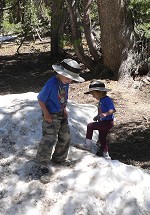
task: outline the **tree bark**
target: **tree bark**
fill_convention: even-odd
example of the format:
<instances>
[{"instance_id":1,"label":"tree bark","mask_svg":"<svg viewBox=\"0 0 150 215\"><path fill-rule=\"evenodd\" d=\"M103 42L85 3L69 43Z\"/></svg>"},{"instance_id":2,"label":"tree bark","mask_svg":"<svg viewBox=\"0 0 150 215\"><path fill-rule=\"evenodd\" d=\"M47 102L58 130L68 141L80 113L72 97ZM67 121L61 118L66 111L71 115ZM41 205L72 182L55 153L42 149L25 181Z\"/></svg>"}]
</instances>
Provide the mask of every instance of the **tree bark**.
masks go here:
<instances>
[{"instance_id":1,"label":"tree bark","mask_svg":"<svg viewBox=\"0 0 150 215\"><path fill-rule=\"evenodd\" d=\"M65 16L64 11L64 1L62 0L52 0L52 4L51 8L52 12L51 21L51 52L52 56L57 56L63 52L63 47L62 40L63 42L64 25L65 19L64 21Z\"/></svg>"},{"instance_id":2,"label":"tree bark","mask_svg":"<svg viewBox=\"0 0 150 215\"><path fill-rule=\"evenodd\" d=\"M66 0L66 2L69 14L70 14L70 19L72 35L72 40L75 51L76 54L79 59L85 66L91 70L93 69L93 63L92 59L88 56L87 57L84 53L84 50L82 45L82 41L81 32L80 32L77 20L76 8L74 3L76 2L71 0Z\"/></svg>"},{"instance_id":3,"label":"tree bark","mask_svg":"<svg viewBox=\"0 0 150 215\"><path fill-rule=\"evenodd\" d=\"M100 57L100 55L99 55L97 50L97 46L94 40L94 35L92 34L92 30L90 16L90 8L92 0L84 0L83 3L83 24L85 35L89 49L89 51L91 55L94 59L96 61L98 61Z\"/></svg>"},{"instance_id":4,"label":"tree bark","mask_svg":"<svg viewBox=\"0 0 150 215\"><path fill-rule=\"evenodd\" d=\"M5 6L5 0L1 0L3 1L0 1L0 9L1 7L0 14L0 31L2 27L3 17L3 12L2 8L6 7Z\"/></svg>"},{"instance_id":5,"label":"tree bark","mask_svg":"<svg viewBox=\"0 0 150 215\"><path fill-rule=\"evenodd\" d=\"M14 9L13 7L13 11L11 7L9 10L12 15L12 20L13 18L12 22L16 24L22 21L21 17L22 19L21 14L21 1L19 0L15 3Z\"/></svg>"},{"instance_id":6,"label":"tree bark","mask_svg":"<svg viewBox=\"0 0 150 215\"><path fill-rule=\"evenodd\" d=\"M123 78L124 76L129 77L130 75L130 69L132 68L127 67L124 70L123 63L125 67L125 61L129 62L129 57L132 61L130 66L133 66L135 64L134 59L135 54L134 47L135 42L134 31L134 27L131 15L129 10L128 9L127 1L125 0L120 1L116 0L111 1L109 0L97 0L99 12L100 21L101 33L101 41L103 53L104 61L104 65L114 72L114 79L118 80L119 78Z\"/></svg>"}]
</instances>

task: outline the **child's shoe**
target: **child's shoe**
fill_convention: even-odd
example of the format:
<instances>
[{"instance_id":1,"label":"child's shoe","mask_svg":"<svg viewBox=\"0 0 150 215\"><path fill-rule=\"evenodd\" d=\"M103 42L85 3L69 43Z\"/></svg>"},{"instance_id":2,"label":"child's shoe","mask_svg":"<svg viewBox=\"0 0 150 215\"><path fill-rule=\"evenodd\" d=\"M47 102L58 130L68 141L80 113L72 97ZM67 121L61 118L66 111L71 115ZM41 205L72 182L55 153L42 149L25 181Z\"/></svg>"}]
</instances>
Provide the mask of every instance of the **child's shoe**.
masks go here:
<instances>
[{"instance_id":1,"label":"child's shoe","mask_svg":"<svg viewBox=\"0 0 150 215\"><path fill-rule=\"evenodd\" d=\"M58 161L53 158L52 157L51 162L54 164L56 164L64 166L71 166L72 164L71 160L65 159L67 160Z\"/></svg>"},{"instance_id":2,"label":"child's shoe","mask_svg":"<svg viewBox=\"0 0 150 215\"><path fill-rule=\"evenodd\" d=\"M53 173L52 170L46 167L41 167L40 170L40 175L41 175L40 179L42 183L46 183L50 182L50 178Z\"/></svg>"},{"instance_id":3,"label":"child's shoe","mask_svg":"<svg viewBox=\"0 0 150 215\"><path fill-rule=\"evenodd\" d=\"M103 152L103 157L108 160L111 160L111 157L110 157L108 152Z\"/></svg>"}]
</instances>

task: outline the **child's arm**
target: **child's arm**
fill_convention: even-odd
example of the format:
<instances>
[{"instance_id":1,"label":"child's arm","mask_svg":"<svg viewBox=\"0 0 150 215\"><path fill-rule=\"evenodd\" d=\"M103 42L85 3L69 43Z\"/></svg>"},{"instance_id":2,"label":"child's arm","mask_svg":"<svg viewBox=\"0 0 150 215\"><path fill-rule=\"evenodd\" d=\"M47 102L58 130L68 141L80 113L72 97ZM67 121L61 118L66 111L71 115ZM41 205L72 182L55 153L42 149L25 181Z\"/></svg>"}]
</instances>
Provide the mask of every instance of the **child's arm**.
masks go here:
<instances>
[{"instance_id":1,"label":"child's arm","mask_svg":"<svg viewBox=\"0 0 150 215\"><path fill-rule=\"evenodd\" d=\"M100 113L99 116L103 118L104 117L111 115L115 112L117 112L115 110L111 109L110 110L104 113Z\"/></svg>"},{"instance_id":2,"label":"child's arm","mask_svg":"<svg viewBox=\"0 0 150 215\"><path fill-rule=\"evenodd\" d=\"M52 122L52 116L47 109L46 104L45 106L45 102L44 104L41 100L38 99L39 104L42 110L44 115L44 119L48 122L50 122L48 123Z\"/></svg>"}]
</instances>

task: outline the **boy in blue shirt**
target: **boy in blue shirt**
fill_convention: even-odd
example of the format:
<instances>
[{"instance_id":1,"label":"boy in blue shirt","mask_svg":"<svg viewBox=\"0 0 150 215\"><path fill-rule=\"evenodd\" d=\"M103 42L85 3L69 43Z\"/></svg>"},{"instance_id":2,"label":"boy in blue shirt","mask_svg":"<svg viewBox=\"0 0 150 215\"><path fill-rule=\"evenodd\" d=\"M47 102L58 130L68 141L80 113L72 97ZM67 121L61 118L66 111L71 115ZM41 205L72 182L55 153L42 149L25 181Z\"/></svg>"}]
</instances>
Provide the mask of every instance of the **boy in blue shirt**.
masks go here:
<instances>
[{"instance_id":1,"label":"boy in blue shirt","mask_svg":"<svg viewBox=\"0 0 150 215\"><path fill-rule=\"evenodd\" d=\"M94 130L98 130L99 132L99 138L98 143L100 144L99 149L101 150L102 156L106 159L111 159L108 152L108 146L106 142L106 138L110 129L113 127L114 123L114 114L112 114L116 111L112 100L108 95L107 97L107 91L111 91L109 89L105 88L105 84L103 82L97 81L93 81L89 86L89 91L84 94L90 94L96 99L99 101L98 106L98 114L92 119L96 122L92 122L87 125L86 142L87 145L86 145L89 150L92 146L93 142L92 141L93 132ZM100 155L100 151L99 150L97 155Z\"/></svg>"},{"instance_id":2,"label":"boy in blue shirt","mask_svg":"<svg viewBox=\"0 0 150 215\"><path fill-rule=\"evenodd\" d=\"M74 60L70 59L64 59L60 65L52 65L53 69L58 73L47 81L45 85L38 95L38 101L40 106L42 110L43 116L42 130L43 136L38 149L35 160L39 166L41 177L45 178L46 181L52 173L48 166L50 161L57 164L67 165L67 166L71 163L66 159L67 157L71 138L70 136L70 132L68 124L66 107L68 98L68 93L69 85L73 80L78 82L82 82L85 80L79 76L80 72L80 67L78 63Z\"/></svg>"}]
</instances>

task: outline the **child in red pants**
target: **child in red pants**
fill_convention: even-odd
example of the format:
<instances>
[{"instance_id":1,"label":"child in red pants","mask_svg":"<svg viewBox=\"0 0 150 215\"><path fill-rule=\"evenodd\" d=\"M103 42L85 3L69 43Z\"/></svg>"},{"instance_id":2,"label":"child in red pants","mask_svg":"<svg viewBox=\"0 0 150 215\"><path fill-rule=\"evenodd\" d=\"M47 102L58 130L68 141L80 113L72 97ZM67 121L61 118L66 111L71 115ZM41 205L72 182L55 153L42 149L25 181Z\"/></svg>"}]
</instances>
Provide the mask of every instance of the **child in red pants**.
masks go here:
<instances>
[{"instance_id":1,"label":"child in red pants","mask_svg":"<svg viewBox=\"0 0 150 215\"><path fill-rule=\"evenodd\" d=\"M114 114L112 114L116 111L112 100L108 95L107 97L107 91L110 91L110 89L105 88L105 84L103 82L97 81L93 81L89 86L89 91L84 94L90 94L96 99L99 101L98 106L98 115L93 118L94 122L89 123L87 126L86 141L87 147L91 148L91 147L93 143L92 138L94 129L99 131L99 139L98 143L100 144L100 148L103 156L105 159L111 159L108 152L108 147L106 142L106 138L108 134L108 133L113 126L114 124Z\"/></svg>"}]
</instances>

